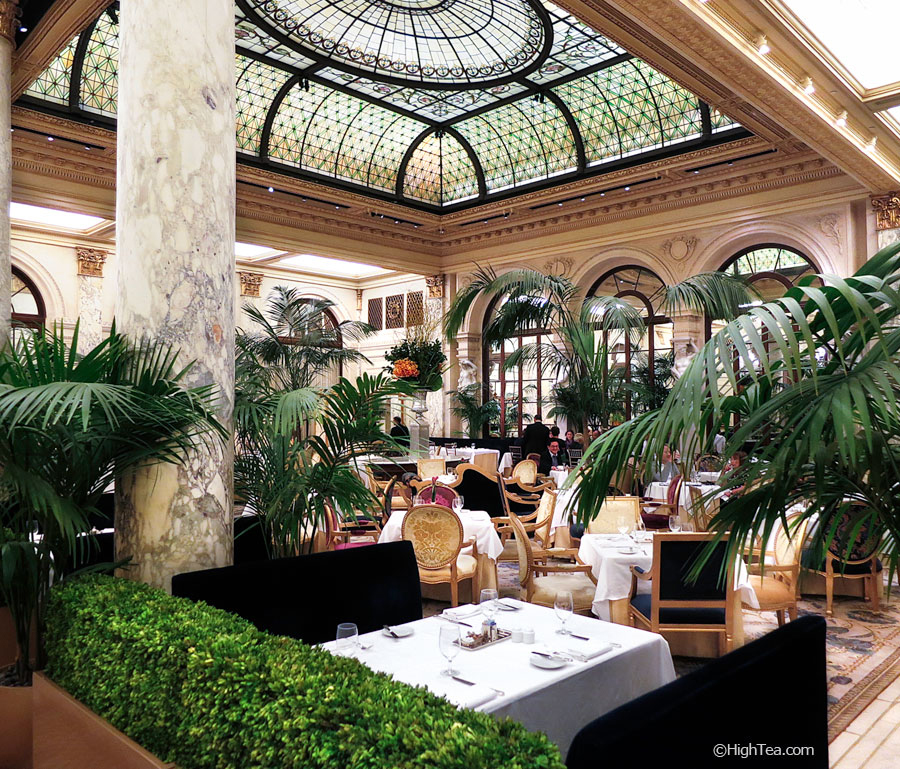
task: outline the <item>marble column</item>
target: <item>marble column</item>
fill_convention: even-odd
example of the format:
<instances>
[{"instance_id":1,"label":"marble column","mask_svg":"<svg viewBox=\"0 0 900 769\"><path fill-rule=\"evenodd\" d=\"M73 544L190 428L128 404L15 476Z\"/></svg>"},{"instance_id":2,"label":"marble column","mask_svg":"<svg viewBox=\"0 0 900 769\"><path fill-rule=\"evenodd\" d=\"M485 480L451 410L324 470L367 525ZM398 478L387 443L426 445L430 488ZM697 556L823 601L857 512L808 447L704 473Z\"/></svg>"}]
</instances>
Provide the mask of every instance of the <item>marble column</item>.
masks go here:
<instances>
[{"instance_id":1,"label":"marble column","mask_svg":"<svg viewBox=\"0 0 900 769\"><path fill-rule=\"evenodd\" d=\"M235 95L234 8L232 0L181 0L174 15L171 4L150 0L129 0L120 10L117 199L118 326L126 334L168 342L180 350L179 363L195 362L186 380L187 385L216 384L220 394L219 419L231 429L234 392L235 263ZM125 575L169 589L173 573L225 565L232 561L233 446L228 440L224 446L216 441L190 452L181 465L156 465L136 471L117 485L117 558L131 556L133 564Z\"/></svg>"},{"instance_id":2,"label":"marble column","mask_svg":"<svg viewBox=\"0 0 900 769\"><path fill-rule=\"evenodd\" d=\"M673 328L673 345L675 354L673 370L673 375L677 378L681 376L694 356L704 344L705 334L705 319L703 315L687 311L677 311L672 314Z\"/></svg>"},{"instance_id":3,"label":"marble column","mask_svg":"<svg viewBox=\"0 0 900 769\"><path fill-rule=\"evenodd\" d=\"M99 343L103 335L102 322L102 306L103 270L108 254L105 250L83 247L76 247L76 254L78 262L77 280L78 284L78 308L79 328L78 351L83 354L89 351Z\"/></svg>"},{"instance_id":4,"label":"marble column","mask_svg":"<svg viewBox=\"0 0 900 769\"><path fill-rule=\"evenodd\" d=\"M12 53L15 47L15 33L18 28L18 18L21 12L18 6L18 0L0 0L0 347L9 339L11 316L11 253L9 208L11 197L12 175L11 96Z\"/></svg>"},{"instance_id":5,"label":"marble column","mask_svg":"<svg viewBox=\"0 0 900 769\"><path fill-rule=\"evenodd\" d=\"M434 275L426 278L426 291L424 299L424 317L426 326L433 326L440 330L444 313L444 295L445 275ZM444 436L444 404L447 397L447 392L453 388L447 386L445 377L445 383L440 390L428 393L426 398L427 412L427 417L429 424L430 435L437 436ZM448 353L447 345L444 341L444 353Z\"/></svg>"}]
</instances>

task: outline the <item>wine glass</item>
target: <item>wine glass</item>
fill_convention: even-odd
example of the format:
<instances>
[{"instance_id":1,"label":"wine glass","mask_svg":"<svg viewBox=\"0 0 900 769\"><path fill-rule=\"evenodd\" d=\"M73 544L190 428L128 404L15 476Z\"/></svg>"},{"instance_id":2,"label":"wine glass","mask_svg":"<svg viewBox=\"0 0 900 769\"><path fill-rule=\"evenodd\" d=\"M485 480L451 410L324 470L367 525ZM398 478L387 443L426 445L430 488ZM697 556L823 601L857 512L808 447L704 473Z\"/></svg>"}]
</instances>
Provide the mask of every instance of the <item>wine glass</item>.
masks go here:
<instances>
[{"instance_id":1,"label":"wine glass","mask_svg":"<svg viewBox=\"0 0 900 769\"><path fill-rule=\"evenodd\" d=\"M498 609L497 605L498 593L497 589L482 589L480 593L480 599L479 603L481 607L482 612L488 620L493 620Z\"/></svg>"},{"instance_id":2,"label":"wine glass","mask_svg":"<svg viewBox=\"0 0 900 769\"><path fill-rule=\"evenodd\" d=\"M571 591L561 591L556 593L554 604L555 612L561 623L561 628L555 632L559 634L567 635L566 623L574 610L573 597Z\"/></svg>"},{"instance_id":3,"label":"wine glass","mask_svg":"<svg viewBox=\"0 0 900 769\"><path fill-rule=\"evenodd\" d=\"M645 541L645 536L646 528L642 518L639 515L635 522L634 528L632 529L631 536L632 540L636 543Z\"/></svg>"},{"instance_id":4,"label":"wine glass","mask_svg":"<svg viewBox=\"0 0 900 769\"><path fill-rule=\"evenodd\" d=\"M669 516L669 527L670 531L676 533L682 531L682 523L681 519L679 515L675 514Z\"/></svg>"},{"instance_id":5,"label":"wine glass","mask_svg":"<svg viewBox=\"0 0 900 769\"><path fill-rule=\"evenodd\" d=\"M457 495L452 501L452 508L457 515L461 514L464 504L464 499L462 495Z\"/></svg>"},{"instance_id":6,"label":"wine glass","mask_svg":"<svg viewBox=\"0 0 900 769\"><path fill-rule=\"evenodd\" d=\"M632 522L627 514L621 514L617 516L616 525L618 531L623 537L627 535L631 529Z\"/></svg>"},{"instance_id":7,"label":"wine glass","mask_svg":"<svg viewBox=\"0 0 900 769\"><path fill-rule=\"evenodd\" d=\"M352 652L358 645L358 629L356 623L340 623L337 627L336 642L335 647L337 652L342 653Z\"/></svg>"},{"instance_id":8,"label":"wine glass","mask_svg":"<svg viewBox=\"0 0 900 769\"><path fill-rule=\"evenodd\" d=\"M451 676L456 675L459 671L452 669L452 662L460 650L460 643L461 639L460 626L455 624L443 624L439 629L439 648L441 653L447 660L447 669L442 671L441 675Z\"/></svg>"},{"instance_id":9,"label":"wine glass","mask_svg":"<svg viewBox=\"0 0 900 769\"><path fill-rule=\"evenodd\" d=\"M694 524L691 520L687 520L682 523L681 531L686 533L689 532L694 532L695 528Z\"/></svg>"}]
</instances>

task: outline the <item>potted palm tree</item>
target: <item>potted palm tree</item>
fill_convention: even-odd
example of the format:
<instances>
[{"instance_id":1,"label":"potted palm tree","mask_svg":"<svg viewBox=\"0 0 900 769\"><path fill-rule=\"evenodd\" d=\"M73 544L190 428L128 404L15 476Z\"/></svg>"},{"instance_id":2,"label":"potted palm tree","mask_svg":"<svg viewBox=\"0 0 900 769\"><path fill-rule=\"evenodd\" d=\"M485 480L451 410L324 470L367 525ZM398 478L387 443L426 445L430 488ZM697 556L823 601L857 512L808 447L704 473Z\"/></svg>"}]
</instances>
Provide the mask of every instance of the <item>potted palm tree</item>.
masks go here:
<instances>
[{"instance_id":1,"label":"potted palm tree","mask_svg":"<svg viewBox=\"0 0 900 769\"><path fill-rule=\"evenodd\" d=\"M483 385L477 381L449 393L456 405L451 407L451 412L462 419L466 424L466 436L470 438L479 438L491 423L499 419L500 413L500 405L493 397L482 402L483 394Z\"/></svg>"}]
</instances>

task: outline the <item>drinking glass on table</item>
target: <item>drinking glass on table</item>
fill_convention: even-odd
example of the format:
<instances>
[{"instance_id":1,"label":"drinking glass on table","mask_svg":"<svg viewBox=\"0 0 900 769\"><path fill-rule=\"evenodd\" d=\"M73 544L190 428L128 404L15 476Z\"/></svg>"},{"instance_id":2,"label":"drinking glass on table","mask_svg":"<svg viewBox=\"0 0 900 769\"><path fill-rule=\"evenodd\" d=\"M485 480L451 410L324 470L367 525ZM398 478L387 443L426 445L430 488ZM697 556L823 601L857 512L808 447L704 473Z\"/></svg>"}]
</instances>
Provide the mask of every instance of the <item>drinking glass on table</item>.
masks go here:
<instances>
[{"instance_id":1,"label":"drinking glass on table","mask_svg":"<svg viewBox=\"0 0 900 769\"><path fill-rule=\"evenodd\" d=\"M452 508L457 515L460 514L464 506L464 499L462 495L457 495L452 502Z\"/></svg>"},{"instance_id":2,"label":"drinking glass on table","mask_svg":"<svg viewBox=\"0 0 900 769\"><path fill-rule=\"evenodd\" d=\"M338 653L347 653L352 651L358 646L358 629L356 623L340 623L337 627L336 641L335 648Z\"/></svg>"},{"instance_id":3,"label":"drinking glass on table","mask_svg":"<svg viewBox=\"0 0 900 769\"><path fill-rule=\"evenodd\" d=\"M441 672L442 675L451 676L458 674L458 671L452 668L452 662L460 650L459 644L461 639L460 626L455 624L443 624L439 629L439 648L441 653L447 660L447 668Z\"/></svg>"},{"instance_id":4,"label":"drinking glass on table","mask_svg":"<svg viewBox=\"0 0 900 769\"><path fill-rule=\"evenodd\" d=\"M682 531L682 522L680 516L676 514L677 515L669 515L669 527L670 531L676 533Z\"/></svg>"},{"instance_id":5,"label":"drinking glass on table","mask_svg":"<svg viewBox=\"0 0 900 769\"><path fill-rule=\"evenodd\" d=\"M633 523L633 519L629 516L625 514L621 514L617 516L616 525L618 531L622 536L626 536L629 532Z\"/></svg>"},{"instance_id":6,"label":"drinking glass on table","mask_svg":"<svg viewBox=\"0 0 900 769\"><path fill-rule=\"evenodd\" d=\"M482 589L480 593L480 599L479 603L482 612L488 620L493 620L498 609L497 605L498 593L497 589Z\"/></svg>"},{"instance_id":7,"label":"drinking glass on table","mask_svg":"<svg viewBox=\"0 0 900 769\"><path fill-rule=\"evenodd\" d=\"M571 591L561 591L556 593L554 604L555 612L561 623L561 628L555 632L559 634L567 635L569 631L566 628L566 623L573 613L574 609L573 597Z\"/></svg>"}]
</instances>

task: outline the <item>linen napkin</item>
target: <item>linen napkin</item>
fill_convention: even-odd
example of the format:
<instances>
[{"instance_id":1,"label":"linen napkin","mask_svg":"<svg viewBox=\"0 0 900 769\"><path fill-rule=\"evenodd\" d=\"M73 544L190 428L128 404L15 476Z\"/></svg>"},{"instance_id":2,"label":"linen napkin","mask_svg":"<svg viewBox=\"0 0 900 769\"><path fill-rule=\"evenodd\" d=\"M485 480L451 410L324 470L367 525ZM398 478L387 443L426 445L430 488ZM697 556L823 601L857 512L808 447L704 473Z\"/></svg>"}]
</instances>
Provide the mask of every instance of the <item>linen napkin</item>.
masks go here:
<instances>
[{"instance_id":1,"label":"linen napkin","mask_svg":"<svg viewBox=\"0 0 900 769\"><path fill-rule=\"evenodd\" d=\"M610 651L613 647L610 643L599 641L583 642L576 646L574 644L566 649L564 653L568 653L576 659L580 661L588 661L600 656Z\"/></svg>"},{"instance_id":2,"label":"linen napkin","mask_svg":"<svg viewBox=\"0 0 900 769\"><path fill-rule=\"evenodd\" d=\"M480 613L480 609L478 605L472 604L467 604L458 607L445 609L442 613L456 620L462 620Z\"/></svg>"},{"instance_id":3,"label":"linen napkin","mask_svg":"<svg viewBox=\"0 0 900 769\"><path fill-rule=\"evenodd\" d=\"M495 690L477 683L470 686L449 678L435 683L429 683L428 687L433 693L445 698L458 707L463 708L476 708L499 696Z\"/></svg>"}]
</instances>

